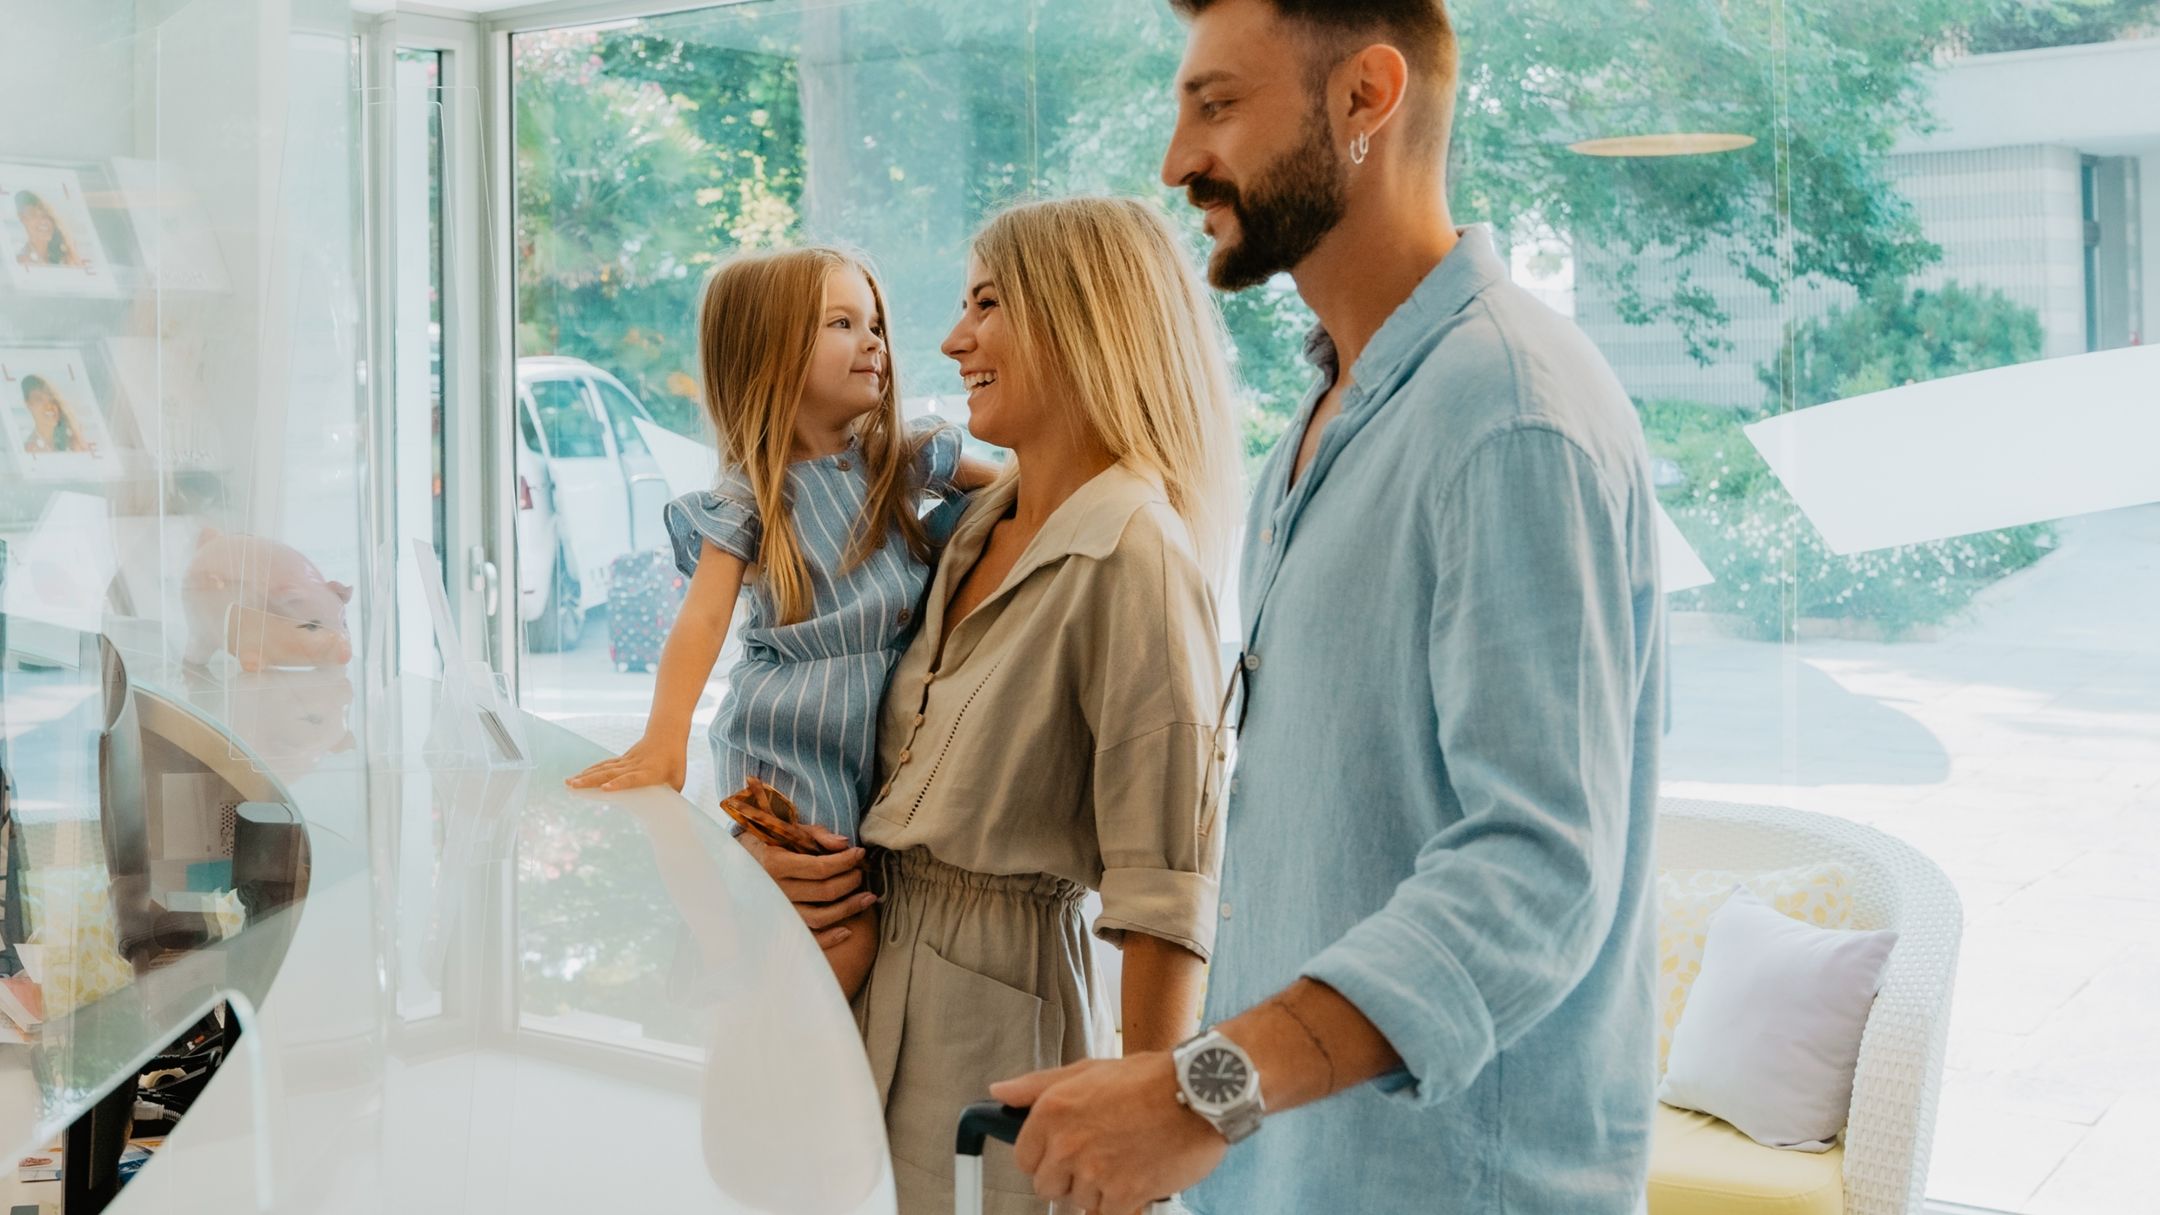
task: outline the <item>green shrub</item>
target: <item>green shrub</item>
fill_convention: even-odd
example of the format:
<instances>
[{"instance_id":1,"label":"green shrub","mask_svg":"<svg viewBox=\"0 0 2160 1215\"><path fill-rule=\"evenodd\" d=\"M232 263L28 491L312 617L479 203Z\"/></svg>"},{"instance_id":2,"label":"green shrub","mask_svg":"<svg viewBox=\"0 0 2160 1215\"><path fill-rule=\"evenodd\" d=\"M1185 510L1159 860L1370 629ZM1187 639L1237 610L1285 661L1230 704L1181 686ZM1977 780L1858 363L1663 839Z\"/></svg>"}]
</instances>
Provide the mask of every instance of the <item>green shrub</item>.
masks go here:
<instances>
[{"instance_id":1,"label":"green shrub","mask_svg":"<svg viewBox=\"0 0 2160 1215\"><path fill-rule=\"evenodd\" d=\"M1896 282L1879 282L1867 288L1853 306L1832 308L1825 316L1791 326L1777 358L1757 371L1775 409L1789 384L1795 406L1802 408L1908 384L2036 360L2041 356L2042 332L2038 312L1993 289L1974 289L1951 281L1937 290L1909 290Z\"/></svg>"}]
</instances>

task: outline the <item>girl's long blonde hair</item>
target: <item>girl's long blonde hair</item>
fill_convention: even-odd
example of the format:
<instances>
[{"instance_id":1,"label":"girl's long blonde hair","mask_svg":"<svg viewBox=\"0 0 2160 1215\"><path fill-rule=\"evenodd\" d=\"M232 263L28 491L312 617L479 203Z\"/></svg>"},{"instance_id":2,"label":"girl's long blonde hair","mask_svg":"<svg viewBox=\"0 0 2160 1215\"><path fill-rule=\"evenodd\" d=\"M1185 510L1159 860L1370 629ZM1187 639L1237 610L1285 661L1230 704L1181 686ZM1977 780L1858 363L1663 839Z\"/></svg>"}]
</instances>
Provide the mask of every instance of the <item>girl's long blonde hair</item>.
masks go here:
<instances>
[{"instance_id":1,"label":"girl's long blonde hair","mask_svg":"<svg viewBox=\"0 0 2160 1215\"><path fill-rule=\"evenodd\" d=\"M1239 496L1234 390L1223 323L1164 215L1150 203L1130 198L1077 197L1016 205L991 218L974 241L974 252L998 290L1017 354L1032 383L1070 396L1070 408L1116 459L1160 477L1172 507L1186 523L1204 571L1218 582L1224 571Z\"/></svg>"},{"instance_id":2,"label":"girl's long blonde hair","mask_svg":"<svg viewBox=\"0 0 2160 1215\"><path fill-rule=\"evenodd\" d=\"M703 402L724 460L743 470L752 488L762 532L758 564L780 623L794 623L808 616L815 590L792 517L786 479L793 452L797 418L826 304L826 285L831 275L844 271L861 272L871 288L879 322L888 329L882 285L865 257L833 246L813 247L739 255L717 269L706 285L699 320ZM927 563L934 554L919 516L909 473L919 450L902 428L896 376L888 340L880 404L856 423L856 434L871 486L845 566L851 570L869 558L897 530L916 558Z\"/></svg>"}]
</instances>

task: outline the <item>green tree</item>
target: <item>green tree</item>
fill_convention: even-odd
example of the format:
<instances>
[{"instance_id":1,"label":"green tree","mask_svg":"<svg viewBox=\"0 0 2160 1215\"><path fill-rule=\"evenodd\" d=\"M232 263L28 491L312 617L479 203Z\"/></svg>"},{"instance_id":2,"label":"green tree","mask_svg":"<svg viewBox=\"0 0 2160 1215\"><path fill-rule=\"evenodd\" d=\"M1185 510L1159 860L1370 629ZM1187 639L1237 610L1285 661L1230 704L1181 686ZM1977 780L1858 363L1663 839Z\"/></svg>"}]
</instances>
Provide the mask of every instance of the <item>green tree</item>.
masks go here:
<instances>
[{"instance_id":1,"label":"green tree","mask_svg":"<svg viewBox=\"0 0 2160 1215\"><path fill-rule=\"evenodd\" d=\"M957 298L966 237L993 208L1020 197L1088 189L1159 197L1202 253L1195 215L1156 180L1174 113L1169 91L1183 44L1181 28L1162 1L886 0L878 4L733 6L662 18L569 45L519 38L520 242L553 258L521 268L520 317L544 348L591 355L648 396L674 391L687 417L696 365L686 337L703 268L738 244L844 238L880 260L893 303L897 365L909 394L958 392L938 346ZM1688 257L1711 252L1774 294L1795 280L1905 281L1939 257L1888 176L1889 151L1902 133L1928 125L1926 83L1934 61L2005 0L1681 0L1455 0L1464 56L1452 178L1457 219L1494 222L1504 234L1563 233L1585 275L1608 277L1628 320L1675 325L1704 361L1724 347L1725 301L1684 271ZM1222 300L1242 379L1253 401L1247 441L1256 453L1274 441L1310 379L1299 341L1312 319L1294 292L1271 286ZM1717 156L1608 159L1568 150L1584 137L1676 130L1730 131L1756 138L1754 146ZM570 117L544 154L526 141L546 109ZM550 246L540 229L568 224L580 230ZM1671 276L1637 272L1663 262L1682 269Z\"/></svg>"},{"instance_id":2,"label":"green tree","mask_svg":"<svg viewBox=\"0 0 2160 1215\"><path fill-rule=\"evenodd\" d=\"M663 422L689 430L684 397L670 388L669 375L695 359L681 319L686 300L693 309L697 268L711 261L712 233L723 217L694 201L711 180L709 148L658 84L609 75L591 34L564 31L522 36L516 40L514 105L517 347L520 354L562 354L586 358L624 378Z\"/></svg>"},{"instance_id":3,"label":"green tree","mask_svg":"<svg viewBox=\"0 0 2160 1215\"><path fill-rule=\"evenodd\" d=\"M2160 0L2001 0L1965 31L1963 48L1973 54L1991 53L2111 41L2132 30L2148 30L2160 24Z\"/></svg>"}]
</instances>

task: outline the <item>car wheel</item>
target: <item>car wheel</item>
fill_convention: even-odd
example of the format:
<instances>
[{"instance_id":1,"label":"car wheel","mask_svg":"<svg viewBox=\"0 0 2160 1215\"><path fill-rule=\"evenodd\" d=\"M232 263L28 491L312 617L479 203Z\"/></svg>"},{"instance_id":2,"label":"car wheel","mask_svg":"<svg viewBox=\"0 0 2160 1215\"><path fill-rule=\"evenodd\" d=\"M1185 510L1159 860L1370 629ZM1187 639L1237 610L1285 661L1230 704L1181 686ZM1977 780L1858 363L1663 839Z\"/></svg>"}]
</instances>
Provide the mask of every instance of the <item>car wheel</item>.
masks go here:
<instances>
[{"instance_id":1,"label":"car wheel","mask_svg":"<svg viewBox=\"0 0 2160 1215\"><path fill-rule=\"evenodd\" d=\"M574 648L582 635L584 620L580 586L573 574L566 554L559 549L551 578L548 603L540 615L528 623L526 635L528 652L558 652Z\"/></svg>"}]
</instances>

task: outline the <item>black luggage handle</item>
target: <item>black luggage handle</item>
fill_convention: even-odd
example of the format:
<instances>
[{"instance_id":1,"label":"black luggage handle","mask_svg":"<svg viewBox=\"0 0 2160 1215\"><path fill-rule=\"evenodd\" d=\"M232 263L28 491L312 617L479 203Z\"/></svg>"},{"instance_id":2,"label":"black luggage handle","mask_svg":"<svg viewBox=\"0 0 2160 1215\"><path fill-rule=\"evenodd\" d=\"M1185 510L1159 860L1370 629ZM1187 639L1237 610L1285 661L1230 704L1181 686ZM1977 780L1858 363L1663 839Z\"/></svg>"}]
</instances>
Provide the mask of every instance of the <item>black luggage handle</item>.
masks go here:
<instances>
[{"instance_id":1,"label":"black luggage handle","mask_svg":"<svg viewBox=\"0 0 2160 1215\"><path fill-rule=\"evenodd\" d=\"M981 1157L988 1139L994 1138L1010 1144L1015 1142L1028 1116L1029 1109L1004 1105L995 1101L972 1103L963 1110L956 1133L956 1155Z\"/></svg>"}]
</instances>

